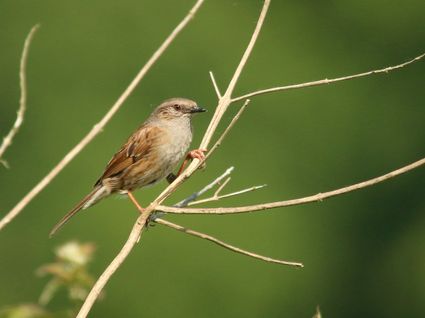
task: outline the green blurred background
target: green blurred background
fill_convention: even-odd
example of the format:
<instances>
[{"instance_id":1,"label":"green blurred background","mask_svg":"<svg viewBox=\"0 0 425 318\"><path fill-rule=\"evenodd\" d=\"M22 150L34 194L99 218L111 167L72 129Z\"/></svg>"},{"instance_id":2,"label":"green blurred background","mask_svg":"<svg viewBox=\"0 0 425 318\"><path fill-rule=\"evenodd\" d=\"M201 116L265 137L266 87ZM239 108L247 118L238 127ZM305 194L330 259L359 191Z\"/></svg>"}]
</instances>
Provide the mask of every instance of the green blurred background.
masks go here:
<instances>
[{"instance_id":1,"label":"green blurred background","mask_svg":"<svg viewBox=\"0 0 425 318\"><path fill-rule=\"evenodd\" d=\"M94 306L91 317L311 317L319 304L324 317L423 317L425 310L425 172L422 168L377 186L314 204L234 216L170 216L169 220L213 235L244 248L266 255L304 262L305 268L300 270L262 262L236 254L161 226L151 228L107 286L105 299ZM110 1L2 0L0 4L0 135L4 136L15 119L19 96L18 70L23 41L33 24L42 23L31 48L28 70L28 109L23 127L5 156L12 168L1 168L0 214L4 215L82 138L110 107L146 60L186 13L195 1ZM269 186L256 192L222 201L221 205L232 206L287 199L323 192L383 174L423 157L425 153L424 61L395 72L342 83L257 97L204 170L193 176L168 202L173 203L200 188L232 165L235 169L228 191L265 183ZM48 232L61 216L87 193L113 153L161 100L175 95L193 98L211 111L196 118L194 148L198 144L217 103L208 75L209 69L214 71L220 87L224 90L249 39L262 5L261 1L219 1L207 0L199 13L149 73L135 92L104 130L0 235L0 306L35 301L46 281L34 277L35 269L52 258L52 248L70 239L96 242L98 249L91 270L98 276L124 243L138 213L128 200L109 199L76 217L54 239L48 239ZM425 49L424 0L388 1L293 1L272 1L267 20L251 58L236 88L236 95L256 89L351 74L400 63L422 53ZM163 183L136 193L142 203L149 203L167 184ZM66 294L52 302L52 309L65 307ZM227 113L218 131L223 129L238 107L234 106Z\"/></svg>"}]
</instances>

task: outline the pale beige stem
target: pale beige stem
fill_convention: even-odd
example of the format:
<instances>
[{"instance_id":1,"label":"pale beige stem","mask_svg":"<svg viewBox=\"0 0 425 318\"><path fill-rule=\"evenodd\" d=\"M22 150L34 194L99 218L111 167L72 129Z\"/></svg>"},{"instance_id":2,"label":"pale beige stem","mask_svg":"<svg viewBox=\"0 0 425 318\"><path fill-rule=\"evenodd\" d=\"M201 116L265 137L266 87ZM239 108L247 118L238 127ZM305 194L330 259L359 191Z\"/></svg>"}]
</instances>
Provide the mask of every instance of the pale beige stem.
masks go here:
<instances>
[{"instance_id":1,"label":"pale beige stem","mask_svg":"<svg viewBox=\"0 0 425 318\"><path fill-rule=\"evenodd\" d=\"M215 197L219 197L218 196L228 183L230 182L231 178L232 177L228 177L218 188L214 194L213 196Z\"/></svg>"},{"instance_id":2,"label":"pale beige stem","mask_svg":"<svg viewBox=\"0 0 425 318\"><path fill-rule=\"evenodd\" d=\"M259 17L256 26L246 49L242 57L236 70L233 75L231 80L224 94L220 99L213 118L210 123L205 134L200 146L200 149L207 149L210 141L221 119L231 102L232 94L239 78L254 47L257 40L265 19L270 4L270 0L265 0Z\"/></svg>"},{"instance_id":3,"label":"pale beige stem","mask_svg":"<svg viewBox=\"0 0 425 318\"><path fill-rule=\"evenodd\" d=\"M216 201L234 196L240 195L249 192L255 191L265 187L267 185L263 184L265 185L261 185L255 186L237 191L226 194L220 195L215 193L212 197L204 199L194 201L189 203L188 206L197 205L203 203L214 201Z\"/></svg>"},{"instance_id":4,"label":"pale beige stem","mask_svg":"<svg viewBox=\"0 0 425 318\"><path fill-rule=\"evenodd\" d=\"M226 177L231 174L234 169L234 167L229 167L225 172L210 183L200 190L194 193L188 197L174 205L176 207L184 207L186 206L203 194L211 189L216 185L220 183Z\"/></svg>"},{"instance_id":5,"label":"pale beige stem","mask_svg":"<svg viewBox=\"0 0 425 318\"><path fill-rule=\"evenodd\" d=\"M20 70L19 74L20 82L20 95L19 108L17 112L17 117L11 129L8 134L4 138L2 143L0 146L0 163L3 163L7 168L8 166L7 161L2 158L7 149L12 143L15 136L18 132L23 122L26 110L27 94L26 69L30 45L32 41L34 35L40 26L38 25L33 26L26 38L24 45L22 54L20 62Z\"/></svg>"},{"instance_id":6,"label":"pale beige stem","mask_svg":"<svg viewBox=\"0 0 425 318\"><path fill-rule=\"evenodd\" d=\"M212 71L209 71L209 74L215 91L218 99L220 99L222 96L220 92L219 88L216 82L214 75Z\"/></svg>"},{"instance_id":7,"label":"pale beige stem","mask_svg":"<svg viewBox=\"0 0 425 318\"><path fill-rule=\"evenodd\" d=\"M296 262L287 261L276 259L269 257L260 255L256 253L250 252L234 246L224 242L212 236L186 228L171 222L165 220L160 218L156 218L154 222L167 226L174 229L193 236L208 240L220 246L237 253L255 258L261 260L268 262L277 263L277 264L293 266L298 267L304 267L302 263Z\"/></svg>"},{"instance_id":8,"label":"pale beige stem","mask_svg":"<svg viewBox=\"0 0 425 318\"><path fill-rule=\"evenodd\" d=\"M357 78L373 75L374 74L387 73L404 67L420 60L425 56L425 53L424 53L410 60L400 64L393 66L386 67L381 69L374 70L352 75L331 79L324 79L316 81L290 85L270 88L251 92L241 96L233 98L231 102L235 102L249 98L259 95L292 89L296 89L327 84L354 79Z\"/></svg>"},{"instance_id":9,"label":"pale beige stem","mask_svg":"<svg viewBox=\"0 0 425 318\"><path fill-rule=\"evenodd\" d=\"M417 168L425 164L425 158L424 158L413 163L386 174L369 180L331 191L297 199L266 203L255 205L237 207L201 208L180 208L165 206L157 206L155 210L163 212L179 214L231 214L258 211L282 207L305 204L312 202L321 201L327 198L343 194L365 188L387 180L395 177Z\"/></svg>"},{"instance_id":10,"label":"pale beige stem","mask_svg":"<svg viewBox=\"0 0 425 318\"><path fill-rule=\"evenodd\" d=\"M147 214L141 214L134 225L129 237L124 245L120 251L114 259L108 266L102 274L97 280L95 284L86 298L76 318L86 318L96 300L104 287L111 277L124 261L138 241L142 231L145 227L148 216Z\"/></svg>"},{"instance_id":11,"label":"pale beige stem","mask_svg":"<svg viewBox=\"0 0 425 318\"><path fill-rule=\"evenodd\" d=\"M228 133L239 119L242 114L246 108L250 101L248 98L243 105L232 119L231 121L224 131L220 136L216 142L207 154L204 160L205 161L208 159L221 144L225 137L226 137Z\"/></svg>"}]
</instances>

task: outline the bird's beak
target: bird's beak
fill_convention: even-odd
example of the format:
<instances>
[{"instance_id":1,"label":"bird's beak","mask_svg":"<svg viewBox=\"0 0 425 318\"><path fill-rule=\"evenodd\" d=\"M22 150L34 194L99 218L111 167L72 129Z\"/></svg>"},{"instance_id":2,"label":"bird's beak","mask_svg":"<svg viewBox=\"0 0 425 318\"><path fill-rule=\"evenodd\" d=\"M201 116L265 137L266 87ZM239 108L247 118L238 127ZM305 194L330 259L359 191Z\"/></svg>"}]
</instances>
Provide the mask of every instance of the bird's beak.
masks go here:
<instances>
[{"instance_id":1,"label":"bird's beak","mask_svg":"<svg viewBox=\"0 0 425 318\"><path fill-rule=\"evenodd\" d=\"M206 112L207 110L201 107L197 106L195 108L191 109L190 113L193 113Z\"/></svg>"}]
</instances>

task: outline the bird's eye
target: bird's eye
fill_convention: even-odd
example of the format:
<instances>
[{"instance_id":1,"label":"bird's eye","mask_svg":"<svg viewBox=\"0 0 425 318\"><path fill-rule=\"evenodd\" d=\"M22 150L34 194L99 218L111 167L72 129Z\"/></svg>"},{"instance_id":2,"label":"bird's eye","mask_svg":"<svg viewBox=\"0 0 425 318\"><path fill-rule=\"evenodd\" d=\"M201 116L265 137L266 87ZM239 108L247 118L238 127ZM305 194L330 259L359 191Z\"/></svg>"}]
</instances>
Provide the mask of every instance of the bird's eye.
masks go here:
<instances>
[{"instance_id":1,"label":"bird's eye","mask_svg":"<svg viewBox=\"0 0 425 318\"><path fill-rule=\"evenodd\" d=\"M178 104L174 104L173 106L175 110L179 111L181 108L182 107Z\"/></svg>"}]
</instances>

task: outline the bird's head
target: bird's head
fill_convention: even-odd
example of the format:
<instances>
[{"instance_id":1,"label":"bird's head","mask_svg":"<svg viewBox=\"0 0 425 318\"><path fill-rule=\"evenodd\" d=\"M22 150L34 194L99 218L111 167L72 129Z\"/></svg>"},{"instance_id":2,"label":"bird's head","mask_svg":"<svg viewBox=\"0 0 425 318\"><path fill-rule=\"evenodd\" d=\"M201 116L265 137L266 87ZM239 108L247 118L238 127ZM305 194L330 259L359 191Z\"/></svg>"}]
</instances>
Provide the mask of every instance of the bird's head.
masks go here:
<instances>
[{"instance_id":1,"label":"bird's head","mask_svg":"<svg viewBox=\"0 0 425 318\"><path fill-rule=\"evenodd\" d=\"M207 110L198 106L196 102L189 99L183 98L172 98L167 100L166 100L159 105L156 109L153 114L157 117L163 119L170 120L178 118L191 118L195 113L204 112Z\"/></svg>"}]
</instances>

